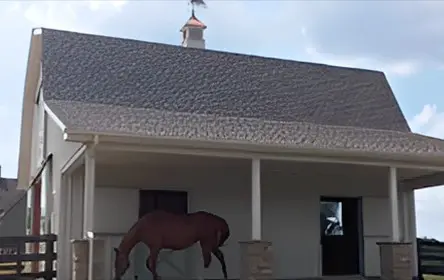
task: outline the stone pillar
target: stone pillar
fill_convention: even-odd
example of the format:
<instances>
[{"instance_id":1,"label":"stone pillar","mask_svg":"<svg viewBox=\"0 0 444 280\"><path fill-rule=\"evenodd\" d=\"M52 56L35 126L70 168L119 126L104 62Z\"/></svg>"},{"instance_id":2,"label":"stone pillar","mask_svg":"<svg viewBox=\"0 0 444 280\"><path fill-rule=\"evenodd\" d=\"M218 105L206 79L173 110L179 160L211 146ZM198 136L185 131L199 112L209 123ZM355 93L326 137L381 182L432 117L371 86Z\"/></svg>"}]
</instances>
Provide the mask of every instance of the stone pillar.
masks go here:
<instances>
[{"instance_id":1,"label":"stone pillar","mask_svg":"<svg viewBox=\"0 0 444 280\"><path fill-rule=\"evenodd\" d=\"M92 243L94 258L92 263L93 265L93 280L105 280L105 244L104 240L94 239L95 240L83 239L81 240L71 240L72 246L73 257L72 276L72 280L92 280L88 278L89 252L89 247Z\"/></svg>"},{"instance_id":2,"label":"stone pillar","mask_svg":"<svg viewBox=\"0 0 444 280\"><path fill-rule=\"evenodd\" d=\"M72 268L72 280L88 280L88 258L89 244L88 240L84 239L85 240L71 240L72 252L72 261L73 263Z\"/></svg>"},{"instance_id":3,"label":"stone pillar","mask_svg":"<svg viewBox=\"0 0 444 280\"><path fill-rule=\"evenodd\" d=\"M412 243L394 242L383 242L377 243L380 248L380 257L381 275L381 279L386 280L410 280L413 278L413 274L412 265L414 265L413 258L413 248Z\"/></svg>"},{"instance_id":4,"label":"stone pillar","mask_svg":"<svg viewBox=\"0 0 444 280\"><path fill-rule=\"evenodd\" d=\"M93 266L93 279L89 279L92 280L105 280L105 266L106 268L105 262L106 258L104 257L106 256L105 251L106 253L105 244L105 240L101 239L90 239L90 244L92 244L93 248L93 252L94 258L92 262Z\"/></svg>"},{"instance_id":5,"label":"stone pillar","mask_svg":"<svg viewBox=\"0 0 444 280\"><path fill-rule=\"evenodd\" d=\"M271 242L263 241L256 241L244 241L240 242L241 257L240 272L240 280L273 280L273 272L272 267L273 263L272 246Z\"/></svg>"}]
</instances>

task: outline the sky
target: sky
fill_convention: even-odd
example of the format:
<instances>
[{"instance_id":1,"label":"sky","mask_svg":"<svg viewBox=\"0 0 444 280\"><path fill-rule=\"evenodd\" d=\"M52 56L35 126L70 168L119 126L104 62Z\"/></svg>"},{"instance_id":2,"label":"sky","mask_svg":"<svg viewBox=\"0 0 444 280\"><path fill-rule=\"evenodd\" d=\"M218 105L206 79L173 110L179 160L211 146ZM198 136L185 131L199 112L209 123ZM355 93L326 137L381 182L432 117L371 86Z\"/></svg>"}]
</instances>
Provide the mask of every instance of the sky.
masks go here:
<instances>
[{"instance_id":1,"label":"sky","mask_svg":"<svg viewBox=\"0 0 444 280\"><path fill-rule=\"evenodd\" d=\"M380 70L385 72L402 110L413 131L436 137L444 138L444 10L444 1L315 1L279 0L267 1L207 0L207 8L198 8L196 14L208 27L205 34L208 49L218 50L362 68ZM191 9L186 0L139 1L71 1L0 1L0 131L6 132L0 139L0 161L3 177L17 177L17 170L20 122L25 72L32 27L45 27L179 45L181 41L180 28L189 17ZM444 186L415 191L418 235L444 240Z\"/></svg>"}]
</instances>

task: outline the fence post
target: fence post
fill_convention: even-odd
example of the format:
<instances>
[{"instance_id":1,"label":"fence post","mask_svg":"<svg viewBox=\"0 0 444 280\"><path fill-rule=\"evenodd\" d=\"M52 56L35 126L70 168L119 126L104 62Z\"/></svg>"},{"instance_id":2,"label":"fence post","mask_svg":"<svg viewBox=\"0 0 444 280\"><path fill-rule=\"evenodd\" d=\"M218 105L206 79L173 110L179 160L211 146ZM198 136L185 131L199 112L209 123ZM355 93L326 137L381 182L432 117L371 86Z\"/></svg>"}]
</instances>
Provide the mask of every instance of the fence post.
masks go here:
<instances>
[{"instance_id":1,"label":"fence post","mask_svg":"<svg viewBox=\"0 0 444 280\"><path fill-rule=\"evenodd\" d=\"M45 280L52 280L53 278L53 270L54 250L54 241L55 243L54 237L53 239L51 235L51 238L46 240L45 245Z\"/></svg>"},{"instance_id":2,"label":"fence post","mask_svg":"<svg viewBox=\"0 0 444 280\"><path fill-rule=\"evenodd\" d=\"M16 264L16 268L17 276L21 276L22 274L22 263L21 258L22 254L21 250L22 246L21 246L23 242L20 240L18 241L17 241L15 245L16 245L17 260Z\"/></svg>"},{"instance_id":3,"label":"fence post","mask_svg":"<svg viewBox=\"0 0 444 280\"><path fill-rule=\"evenodd\" d=\"M420 255L421 251L421 239L417 238L416 237L417 247L417 259L418 273L417 278L423 280L423 275L421 263L421 257L420 259L421 253Z\"/></svg>"}]
</instances>

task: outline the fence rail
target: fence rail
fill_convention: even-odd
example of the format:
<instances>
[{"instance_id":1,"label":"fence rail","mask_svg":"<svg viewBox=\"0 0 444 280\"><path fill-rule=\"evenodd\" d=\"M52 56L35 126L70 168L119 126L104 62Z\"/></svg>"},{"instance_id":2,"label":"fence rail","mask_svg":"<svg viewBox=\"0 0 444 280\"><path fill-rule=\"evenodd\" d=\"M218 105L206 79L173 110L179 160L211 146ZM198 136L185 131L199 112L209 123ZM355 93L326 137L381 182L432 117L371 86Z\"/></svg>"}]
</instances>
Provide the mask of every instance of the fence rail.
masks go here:
<instances>
[{"instance_id":1,"label":"fence rail","mask_svg":"<svg viewBox=\"0 0 444 280\"><path fill-rule=\"evenodd\" d=\"M440 275L444 275L444 242L440 242L436 240L430 239L421 239L417 238L418 258L418 270L420 275L427 274Z\"/></svg>"},{"instance_id":2,"label":"fence rail","mask_svg":"<svg viewBox=\"0 0 444 280\"><path fill-rule=\"evenodd\" d=\"M0 280L13 279L18 279L19 277L42 278L48 280L52 279L57 276L52 263L58 258L54 250L54 245L58 236L50 234L51 235L29 236L0 237ZM33 271L29 272L25 271L25 262L44 262L44 271ZM26 244L30 243L33 244L32 248L38 248L31 253L26 253ZM42 254L39 249L41 243L43 243L44 251Z\"/></svg>"}]
</instances>

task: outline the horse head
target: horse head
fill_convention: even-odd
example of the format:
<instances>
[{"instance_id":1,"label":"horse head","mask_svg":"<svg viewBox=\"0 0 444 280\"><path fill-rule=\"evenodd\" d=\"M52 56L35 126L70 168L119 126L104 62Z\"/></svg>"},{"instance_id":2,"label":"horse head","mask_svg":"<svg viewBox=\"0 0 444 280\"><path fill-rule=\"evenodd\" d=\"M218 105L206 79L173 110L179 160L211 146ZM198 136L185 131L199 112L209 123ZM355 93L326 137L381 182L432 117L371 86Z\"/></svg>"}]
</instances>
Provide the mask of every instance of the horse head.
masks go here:
<instances>
[{"instance_id":1,"label":"horse head","mask_svg":"<svg viewBox=\"0 0 444 280\"><path fill-rule=\"evenodd\" d=\"M114 280L120 280L121 278L125 273L129 266L129 261L128 254L124 254L119 251L119 249L115 248L114 247L114 251L116 254L114 265Z\"/></svg>"}]
</instances>

